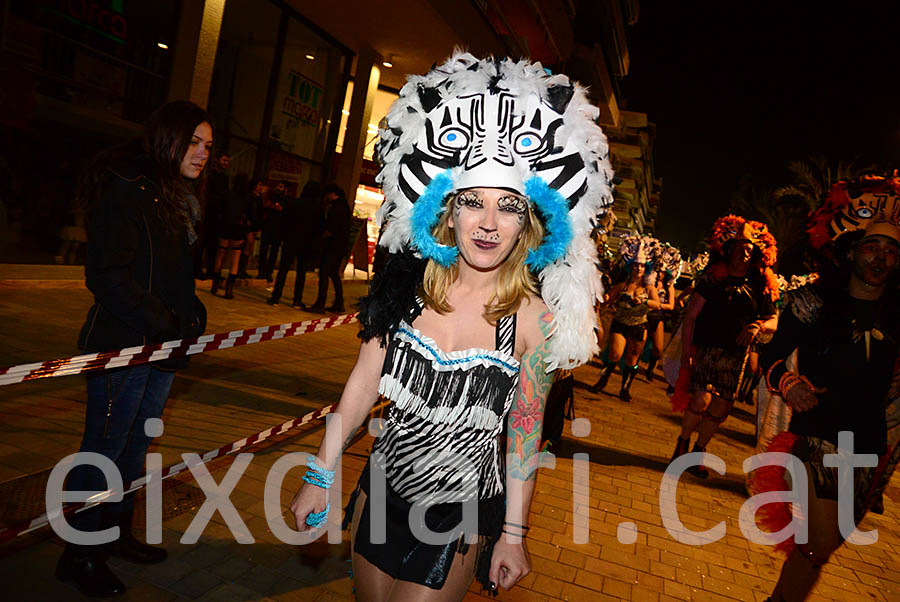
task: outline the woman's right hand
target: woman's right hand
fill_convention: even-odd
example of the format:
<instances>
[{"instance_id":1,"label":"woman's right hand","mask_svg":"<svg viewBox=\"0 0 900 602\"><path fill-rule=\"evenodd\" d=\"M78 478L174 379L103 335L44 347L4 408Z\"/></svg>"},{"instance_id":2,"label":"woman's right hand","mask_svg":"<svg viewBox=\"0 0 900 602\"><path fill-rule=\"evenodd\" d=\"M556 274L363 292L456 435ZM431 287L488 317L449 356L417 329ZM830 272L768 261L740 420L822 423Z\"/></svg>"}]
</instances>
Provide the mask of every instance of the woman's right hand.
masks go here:
<instances>
[{"instance_id":1,"label":"woman's right hand","mask_svg":"<svg viewBox=\"0 0 900 602\"><path fill-rule=\"evenodd\" d=\"M301 532L310 531L314 529L306 523L306 518L313 512L318 513L324 511L328 504L328 490L303 482L303 485L294 497L290 505L290 508L295 518L297 530Z\"/></svg>"}]
</instances>

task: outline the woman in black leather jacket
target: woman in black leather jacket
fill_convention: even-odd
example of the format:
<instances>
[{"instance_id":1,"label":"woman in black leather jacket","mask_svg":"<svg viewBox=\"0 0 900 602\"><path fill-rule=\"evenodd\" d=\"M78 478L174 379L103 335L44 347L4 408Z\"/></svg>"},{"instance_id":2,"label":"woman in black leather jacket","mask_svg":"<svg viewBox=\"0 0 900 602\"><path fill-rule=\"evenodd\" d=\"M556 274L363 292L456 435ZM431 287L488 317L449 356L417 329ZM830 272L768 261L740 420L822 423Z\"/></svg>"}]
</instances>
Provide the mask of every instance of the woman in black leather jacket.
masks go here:
<instances>
[{"instance_id":1,"label":"woman in black leather jacket","mask_svg":"<svg viewBox=\"0 0 900 602\"><path fill-rule=\"evenodd\" d=\"M142 137L100 155L83 177L78 193L89 207L88 249L85 273L87 287L95 296L79 338L79 347L86 352L101 352L201 335L205 327L205 309L195 295L192 256L200 214L195 188L202 183L213 142L212 119L203 109L185 100L163 105L148 120ZM145 422L161 416L177 368L185 367L187 359L172 359L88 374L85 430L80 451L98 453L115 462L125 485L144 474L145 455L151 438L145 431ZM81 532L80 541L69 541L57 567L57 578L73 582L85 595L106 596L124 591L124 586L106 565L102 551L138 563L162 562L167 552L141 543L131 535L132 495L119 502L101 504L91 510L73 515L69 523ZM82 465L72 468L67 485L69 491L101 491L107 489L106 479L95 466ZM118 535L112 542L102 541L98 532L112 526L120 528Z\"/></svg>"}]
</instances>

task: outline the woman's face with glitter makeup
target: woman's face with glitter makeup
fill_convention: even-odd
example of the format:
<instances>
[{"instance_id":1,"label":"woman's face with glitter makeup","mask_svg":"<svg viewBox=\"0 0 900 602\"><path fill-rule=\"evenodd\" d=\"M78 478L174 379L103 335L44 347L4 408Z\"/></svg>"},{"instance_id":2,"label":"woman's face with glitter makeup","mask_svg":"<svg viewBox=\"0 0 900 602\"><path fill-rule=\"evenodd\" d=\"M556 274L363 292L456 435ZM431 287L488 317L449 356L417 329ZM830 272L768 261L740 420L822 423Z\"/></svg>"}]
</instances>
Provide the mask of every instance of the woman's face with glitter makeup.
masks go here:
<instances>
[{"instance_id":1,"label":"woman's face with glitter makeup","mask_svg":"<svg viewBox=\"0 0 900 602\"><path fill-rule=\"evenodd\" d=\"M526 198L508 190L492 188L471 188L459 192L451 202L449 224L453 231L460 254L468 265L479 270L490 270L502 264L515 246L525 226L528 208Z\"/></svg>"}]
</instances>

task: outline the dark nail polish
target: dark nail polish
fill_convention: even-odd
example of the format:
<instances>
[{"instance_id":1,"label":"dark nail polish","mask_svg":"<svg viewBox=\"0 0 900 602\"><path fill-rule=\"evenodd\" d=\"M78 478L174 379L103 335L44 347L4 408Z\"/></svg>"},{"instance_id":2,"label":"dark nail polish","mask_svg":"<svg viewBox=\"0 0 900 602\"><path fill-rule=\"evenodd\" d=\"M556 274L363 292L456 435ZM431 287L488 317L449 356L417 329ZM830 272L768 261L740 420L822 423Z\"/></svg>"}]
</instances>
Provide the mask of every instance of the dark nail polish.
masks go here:
<instances>
[{"instance_id":1,"label":"dark nail polish","mask_svg":"<svg viewBox=\"0 0 900 602\"><path fill-rule=\"evenodd\" d=\"M496 590L497 586L496 585L494 582L490 582L490 589L492 590Z\"/></svg>"}]
</instances>

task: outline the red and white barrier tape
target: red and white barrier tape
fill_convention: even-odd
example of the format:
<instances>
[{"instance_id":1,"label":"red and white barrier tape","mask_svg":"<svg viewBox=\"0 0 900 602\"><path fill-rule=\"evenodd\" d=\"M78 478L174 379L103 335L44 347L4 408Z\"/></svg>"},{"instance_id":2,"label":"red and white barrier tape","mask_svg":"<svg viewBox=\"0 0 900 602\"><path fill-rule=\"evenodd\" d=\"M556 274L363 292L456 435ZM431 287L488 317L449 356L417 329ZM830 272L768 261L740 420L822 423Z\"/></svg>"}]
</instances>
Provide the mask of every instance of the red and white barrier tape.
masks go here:
<instances>
[{"instance_id":1,"label":"red and white barrier tape","mask_svg":"<svg viewBox=\"0 0 900 602\"><path fill-rule=\"evenodd\" d=\"M314 420L320 419L333 412L337 404L331 404L309 413L302 417L293 419L284 423L279 426L271 427L250 436L205 453L200 458L202 463L207 463L221 456L234 453L242 449L262 442L267 439L308 423ZM50 519L46 513L32 520L0 531L0 544L49 524ZM65 516L88 509L97 505L116 493L112 489L92 496L90 502L67 504L62 511ZM187 464L183 461L167 467L160 472L162 481L187 469ZM129 493L142 488L147 484L147 474L131 483L125 493Z\"/></svg>"},{"instance_id":2,"label":"red and white barrier tape","mask_svg":"<svg viewBox=\"0 0 900 602\"><path fill-rule=\"evenodd\" d=\"M123 349L116 351L88 354L38 363L23 364L0 369L0 386L38 379L78 374L191 355L315 332L355 322L357 313L324 318L202 336L189 339L168 341L164 343Z\"/></svg>"}]
</instances>

